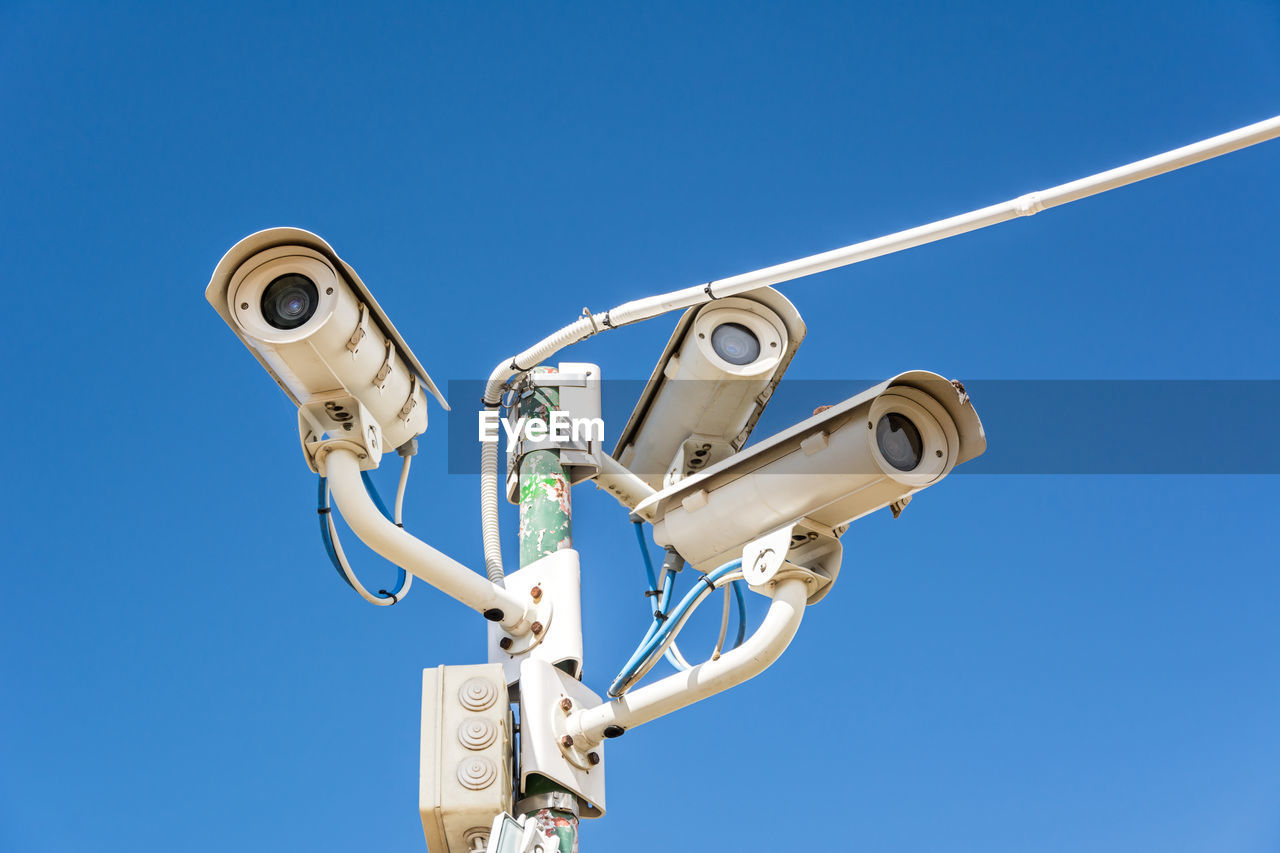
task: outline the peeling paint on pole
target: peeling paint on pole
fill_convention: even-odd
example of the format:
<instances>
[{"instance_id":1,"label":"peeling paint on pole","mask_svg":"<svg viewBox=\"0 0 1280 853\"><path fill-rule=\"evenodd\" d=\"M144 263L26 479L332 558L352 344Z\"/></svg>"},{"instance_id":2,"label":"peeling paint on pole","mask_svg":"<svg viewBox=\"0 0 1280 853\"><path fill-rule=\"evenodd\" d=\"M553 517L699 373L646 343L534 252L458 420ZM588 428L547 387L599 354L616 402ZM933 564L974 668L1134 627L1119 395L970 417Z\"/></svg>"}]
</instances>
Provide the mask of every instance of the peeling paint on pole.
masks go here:
<instances>
[{"instance_id":1,"label":"peeling paint on pole","mask_svg":"<svg viewBox=\"0 0 1280 853\"><path fill-rule=\"evenodd\" d=\"M556 838L558 846L559 853L579 853L578 842L578 830L579 818L571 812L565 810L551 809L541 809L528 817L537 823L539 831L547 838Z\"/></svg>"},{"instance_id":2,"label":"peeling paint on pole","mask_svg":"<svg viewBox=\"0 0 1280 853\"><path fill-rule=\"evenodd\" d=\"M536 450L525 455L521 461L519 473L519 524L520 566L524 567L549 554L572 545L571 506L570 487L560 462L560 450ZM556 387L534 387L528 389L518 404L518 415L530 418L539 418L549 422L551 413L559 404L559 392ZM553 368L539 367L533 373L543 375L556 372Z\"/></svg>"}]
</instances>

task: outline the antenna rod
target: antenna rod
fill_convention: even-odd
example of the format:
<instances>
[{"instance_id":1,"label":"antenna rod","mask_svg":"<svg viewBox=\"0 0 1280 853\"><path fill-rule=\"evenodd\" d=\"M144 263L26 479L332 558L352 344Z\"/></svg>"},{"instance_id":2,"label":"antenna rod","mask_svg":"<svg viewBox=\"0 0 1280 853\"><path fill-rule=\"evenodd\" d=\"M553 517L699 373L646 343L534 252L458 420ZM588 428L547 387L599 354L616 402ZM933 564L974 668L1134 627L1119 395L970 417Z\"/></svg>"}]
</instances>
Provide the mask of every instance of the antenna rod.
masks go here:
<instances>
[{"instance_id":1,"label":"antenna rod","mask_svg":"<svg viewBox=\"0 0 1280 853\"><path fill-rule=\"evenodd\" d=\"M607 313L611 324L615 326L646 319L669 311L834 269L973 231L1101 193L1276 138L1280 135L1280 115L1245 127L1104 172L939 221L769 267L621 305Z\"/></svg>"}]
</instances>

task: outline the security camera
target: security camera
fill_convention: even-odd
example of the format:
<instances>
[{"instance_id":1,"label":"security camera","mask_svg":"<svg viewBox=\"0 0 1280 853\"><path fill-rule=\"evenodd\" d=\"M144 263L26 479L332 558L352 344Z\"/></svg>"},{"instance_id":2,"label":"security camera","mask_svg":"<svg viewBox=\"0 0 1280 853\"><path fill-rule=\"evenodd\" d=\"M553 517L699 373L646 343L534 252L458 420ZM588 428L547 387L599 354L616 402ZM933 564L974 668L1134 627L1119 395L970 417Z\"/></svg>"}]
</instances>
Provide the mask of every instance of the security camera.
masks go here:
<instances>
[{"instance_id":1,"label":"security camera","mask_svg":"<svg viewBox=\"0 0 1280 853\"><path fill-rule=\"evenodd\" d=\"M719 299L687 311L680 320L620 437L612 456L655 490L670 486L733 455L743 446L807 331L798 311L783 295L771 288L763 288L738 296Z\"/></svg>"},{"instance_id":2,"label":"security camera","mask_svg":"<svg viewBox=\"0 0 1280 853\"><path fill-rule=\"evenodd\" d=\"M427 429L426 390L448 409L445 399L352 267L341 260L327 242L311 232L294 228L273 228L252 234L235 244L219 262L205 291L207 299L299 409L300 430L310 463L315 469L314 449L325 434L353 433L357 444L365 447L367 465L375 465L382 448L396 448Z\"/></svg>"},{"instance_id":3,"label":"security camera","mask_svg":"<svg viewBox=\"0 0 1280 853\"><path fill-rule=\"evenodd\" d=\"M706 570L742 556L748 545L783 529L790 537L781 549L820 539L832 543L847 523L884 507L902 507L912 494L937 483L962 463L981 455L986 449L985 431L962 386L930 372L912 371L890 379L647 498L634 511L653 525L655 542L674 549L697 569Z\"/></svg>"}]
</instances>

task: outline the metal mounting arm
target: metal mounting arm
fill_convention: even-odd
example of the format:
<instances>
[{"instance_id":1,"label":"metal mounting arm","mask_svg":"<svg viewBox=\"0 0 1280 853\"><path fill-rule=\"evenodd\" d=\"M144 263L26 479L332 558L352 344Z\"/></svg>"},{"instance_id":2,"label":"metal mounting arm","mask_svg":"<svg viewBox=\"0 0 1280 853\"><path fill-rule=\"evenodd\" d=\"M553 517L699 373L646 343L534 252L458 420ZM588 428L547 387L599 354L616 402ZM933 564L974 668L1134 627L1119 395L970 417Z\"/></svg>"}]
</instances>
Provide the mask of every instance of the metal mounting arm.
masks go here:
<instances>
[{"instance_id":1,"label":"metal mounting arm","mask_svg":"<svg viewBox=\"0 0 1280 853\"><path fill-rule=\"evenodd\" d=\"M810 588L804 579L793 578L778 582L773 595L773 600L762 624L745 643L720 657L632 691L618 699L574 712L567 721L567 730L574 742L592 745L600 743L606 730L615 727L626 730L682 708L742 683L759 674L775 662L789 645L801 622Z\"/></svg>"},{"instance_id":2,"label":"metal mounting arm","mask_svg":"<svg viewBox=\"0 0 1280 853\"><path fill-rule=\"evenodd\" d=\"M526 601L415 537L385 518L370 499L361 480L359 460L353 451L339 445L325 455L325 471L333 497L347 523L360 539L374 551L424 581L501 625L508 633L518 635L528 632L532 621L526 614Z\"/></svg>"}]
</instances>

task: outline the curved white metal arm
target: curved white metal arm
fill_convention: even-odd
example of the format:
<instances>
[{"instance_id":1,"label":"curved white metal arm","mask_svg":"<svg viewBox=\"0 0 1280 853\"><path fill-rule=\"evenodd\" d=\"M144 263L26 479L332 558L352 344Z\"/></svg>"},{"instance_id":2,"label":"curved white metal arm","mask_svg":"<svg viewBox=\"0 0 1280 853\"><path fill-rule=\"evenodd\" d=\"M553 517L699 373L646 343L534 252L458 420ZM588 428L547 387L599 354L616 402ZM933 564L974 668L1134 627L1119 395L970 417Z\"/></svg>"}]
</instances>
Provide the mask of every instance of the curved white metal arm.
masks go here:
<instances>
[{"instance_id":1,"label":"curved white metal arm","mask_svg":"<svg viewBox=\"0 0 1280 853\"><path fill-rule=\"evenodd\" d=\"M762 624L743 645L724 654L717 660L709 661L646 686L631 691L618 699L574 712L567 722L567 730L576 742L593 745L603 740L605 729L616 725L625 730L650 721L742 683L757 675L775 662L789 645L801 622L809 593L807 584L801 578L780 581L774 592L773 601Z\"/></svg>"},{"instance_id":2,"label":"curved white metal arm","mask_svg":"<svg viewBox=\"0 0 1280 853\"><path fill-rule=\"evenodd\" d=\"M377 553L429 584L478 612L501 611L503 615L498 621L509 633L518 634L528 630L530 622L526 617L526 602L520 597L492 583L486 578L410 534L384 517L371 500L362 482L358 460L350 450L335 447L325 458L325 471L333 497L347 523L360 539Z\"/></svg>"}]
</instances>

